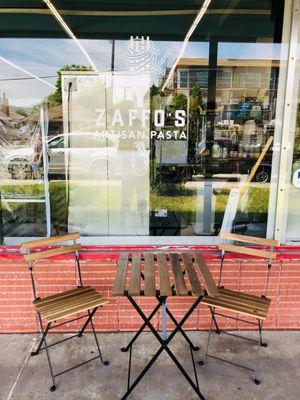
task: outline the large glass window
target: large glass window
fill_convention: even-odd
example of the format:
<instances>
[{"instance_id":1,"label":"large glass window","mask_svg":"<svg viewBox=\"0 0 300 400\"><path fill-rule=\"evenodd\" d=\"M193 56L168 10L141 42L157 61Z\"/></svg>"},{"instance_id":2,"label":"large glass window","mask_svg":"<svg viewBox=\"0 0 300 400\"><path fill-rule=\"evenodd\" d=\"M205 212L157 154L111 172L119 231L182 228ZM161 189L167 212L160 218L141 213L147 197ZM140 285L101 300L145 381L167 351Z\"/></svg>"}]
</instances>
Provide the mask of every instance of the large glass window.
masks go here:
<instances>
[{"instance_id":1,"label":"large glass window","mask_svg":"<svg viewBox=\"0 0 300 400\"><path fill-rule=\"evenodd\" d=\"M254 2L250 10L246 1L238 0L233 8L231 2L212 2L199 13L204 2L177 2L171 5L167 1L155 6L130 1L123 5L112 2L103 9L103 2L93 2L94 13L89 15L62 1L59 8L66 23L80 41L68 37L53 15L35 11L18 17L19 25L10 28L9 22L15 17L15 13L0 14L6 37L0 40L0 154L2 229L4 237L40 236L78 230L84 236L91 237L134 237L167 236L148 240L166 240L174 236L183 243L208 242L222 229L252 235L265 236L267 231L270 184L272 177L273 138L276 121L277 91L280 66L287 56L281 46L282 8L268 1ZM31 27L24 35L23 23ZM86 4L80 1L82 9L86 11Z\"/></svg>"}]
</instances>

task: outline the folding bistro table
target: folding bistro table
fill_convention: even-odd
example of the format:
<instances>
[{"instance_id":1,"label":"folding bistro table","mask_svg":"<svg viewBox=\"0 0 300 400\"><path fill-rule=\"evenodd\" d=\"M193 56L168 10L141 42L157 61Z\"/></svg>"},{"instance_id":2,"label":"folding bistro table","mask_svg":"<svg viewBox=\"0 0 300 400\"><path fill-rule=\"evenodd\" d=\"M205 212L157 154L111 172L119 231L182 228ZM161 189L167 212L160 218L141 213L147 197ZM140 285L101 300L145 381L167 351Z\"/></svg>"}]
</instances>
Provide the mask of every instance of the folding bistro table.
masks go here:
<instances>
[{"instance_id":1,"label":"folding bistro table","mask_svg":"<svg viewBox=\"0 0 300 400\"><path fill-rule=\"evenodd\" d=\"M187 253L182 254L161 252L156 252L130 253L122 253L119 258L114 286L113 294L117 296L126 296L139 315L143 319L144 323L127 346L120 350L124 352L129 351L129 359L127 389L126 393L123 395L122 400L127 398L164 350L169 356L189 383L200 399L205 400L200 390L196 370L193 352L199 350L190 340L182 328L184 324L192 313L203 299L204 295L191 255ZM159 349L147 364L132 384L130 378L132 355L132 346L136 340L147 326L161 345ZM170 349L169 344L174 337L179 331L189 345L195 378L194 382ZM188 310L183 318L178 322L173 315L167 306L167 298L175 296L193 296L195 300ZM144 313L134 299L137 296L151 296L156 298L158 303L148 317ZM157 331L151 322L151 320L162 307L162 337ZM167 314L175 325L174 330L167 337L166 326L166 322Z\"/></svg>"}]
</instances>

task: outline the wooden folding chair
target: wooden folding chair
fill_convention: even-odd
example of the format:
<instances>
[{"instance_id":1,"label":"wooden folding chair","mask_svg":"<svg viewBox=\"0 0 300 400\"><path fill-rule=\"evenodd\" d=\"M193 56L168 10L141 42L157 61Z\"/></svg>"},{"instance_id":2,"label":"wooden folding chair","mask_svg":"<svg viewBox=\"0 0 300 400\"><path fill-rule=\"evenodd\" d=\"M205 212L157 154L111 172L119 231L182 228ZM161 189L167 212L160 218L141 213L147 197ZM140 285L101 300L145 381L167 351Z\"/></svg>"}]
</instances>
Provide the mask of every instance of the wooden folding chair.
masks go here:
<instances>
[{"instance_id":1,"label":"wooden folding chair","mask_svg":"<svg viewBox=\"0 0 300 400\"><path fill-rule=\"evenodd\" d=\"M226 252L234 253L253 256L257 258L264 259L268 259L267 266L266 282L265 286L265 290L262 296L267 297L270 273L272 265L272 261L276 258L276 253L274 253L274 247L278 246L279 242L276 240L262 238L250 236L228 233L224 232L220 232L219 237L226 240L247 243L251 245L257 245L264 246L268 247L268 251L252 248L230 244L223 243L218 246L221 251L221 262L218 285L220 288L221 284L222 274L224 261Z\"/></svg>"},{"instance_id":2,"label":"wooden folding chair","mask_svg":"<svg viewBox=\"0 0 300 400\"><path fill-rule=\"evenodd\" d=\"M39 323L42 335L41 339L35 351L30 354L33 356L37 355L41 350L45 349L50 371L52 381L51 392L55 391L56 387L55 378L63 374L98 358L100 358L102 364L106 366L110 363L103 360L93 321L93 317L98 308L109 302L92 288L89 286L83 286L79 257L80 244L76 244L76 239L80 238L78 232L66 235L36 240L23 243L20 247L27 252L24 258L28 264L31 276L32 285L34 298L33 305L37 313ZM49 258L73 252L78 274L78 286L71 290L42 298L38 297L33 271L33 267L36 261L45 260ZM90 323L98 351L98 355L58 373L54 373L49 353L49 348L57 344L73 338L82 336L89 323ZM46 337L51 329L83 318L87 318L85 322L78 333L67 338L48 345ZM72 241L73 245L67 245L47 250L31 252L34 248L46 245L57 245L68 241ZM53 325L53 323L61 319L65 321ZM84 314L71 319L66 319L82 313ZM44 325L44 320L46 323L46 328Z\"/></svg>"},{"instance_id":3,"label":"wooden folding chair","mask_svg":"<svg viewBox=\"0 0 300 400\"><path fill-rule=\"evenodd\" d=\"M256 384L261 384L257 377L258 373L260 347L263 346L262 337L262 321L266 319L270 305L271 300L267 298L230 290L216 286L210 271L203 257L199 254L195 254L194 258L197 264L207 292L205 297L203 298L202 303L208 305L211 313L211 320L208 338L205 353L204 360L199 362L200 366L206 364L207 356L254 372L254 377L253 379ZM220 333L220 330L216 320L216 316L219 316L233 319L238 321L245 322L258 327L259 339L258 341L253 339L227 332L225 333L257 343L258 347L255 365L255 368L251 368L213 355L208 353L213 323L215 324L216 332ZM249 317L253 318L258 322L250 321L237 317L216 312L216 310L224 310Z\"/></svg>"}]
</instances>

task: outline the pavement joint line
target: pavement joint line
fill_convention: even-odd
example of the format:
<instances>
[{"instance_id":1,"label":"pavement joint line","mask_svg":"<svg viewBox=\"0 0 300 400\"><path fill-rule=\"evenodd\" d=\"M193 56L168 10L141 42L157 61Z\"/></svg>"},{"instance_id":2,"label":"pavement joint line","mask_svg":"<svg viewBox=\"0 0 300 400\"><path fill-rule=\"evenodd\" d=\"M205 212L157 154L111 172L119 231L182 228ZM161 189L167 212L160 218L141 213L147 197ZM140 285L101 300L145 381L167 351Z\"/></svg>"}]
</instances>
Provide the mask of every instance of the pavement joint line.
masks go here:
<instances>
[{"instance_id":1,"label":"pavement joint line","mask_svg":"<svg viewBox=\"0 0 300 400\"><path fill-rule=\"evenodd\" d=\"M39 337L35 338L32 345L23 362L18 373L14 382L6 399L6 400L10 400L12 396L17 384L19 381L24 368L37 342L38 338Z\"/></svg>"}]
</instances>

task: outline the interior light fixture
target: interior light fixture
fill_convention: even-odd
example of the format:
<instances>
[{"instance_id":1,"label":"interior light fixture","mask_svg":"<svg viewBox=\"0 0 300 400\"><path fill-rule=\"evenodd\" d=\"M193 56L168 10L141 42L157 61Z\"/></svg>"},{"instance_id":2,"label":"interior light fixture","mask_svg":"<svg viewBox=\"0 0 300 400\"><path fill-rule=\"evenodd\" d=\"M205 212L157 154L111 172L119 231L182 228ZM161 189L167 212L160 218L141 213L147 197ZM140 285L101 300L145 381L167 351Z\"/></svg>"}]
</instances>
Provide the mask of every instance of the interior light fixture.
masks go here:
<instances>
[{"instance_id":1,"label":"interior light fixture","mask_svg":"<svg viewBox=\"0 0 300 400\"><path fill-rule=\"evenodd\" d=\"M12 62L5 58L1 56L0 55L0 60L17 69L21 71L35 79L51 87L56 88L54 85L39 77L24 69Z\"/></svg>"},{"instance_id":2,"label":"interior light fixture","mask_svg":"<svg viewBox=\"0 0 300 400\"><path fill-rule=\"evenodd\" d=\"M190 38L194 32L196 28L206 12L211 2L211 0L205 0L195 19L192 24L187 33L182 44L180 51L176 59L171 68L162 88L162 91L164 91L172 77L179 62L182 57L183 56L187 46Z\"/></svg>"},{"instance_id":3,"label":"interior light fixture","mask_svg":"<svg viewBox=\"0 0 300 400\"><path fill-rule=\"evenodd\" d=\"M43 0L53 15L64 30L71 39L73 39L76 44L82 52L95 72L99 72L96 66L91 58L85 49L80 42L76 37L70 28L64 20L50 0Z\"/></svg>"}]
</instances>

